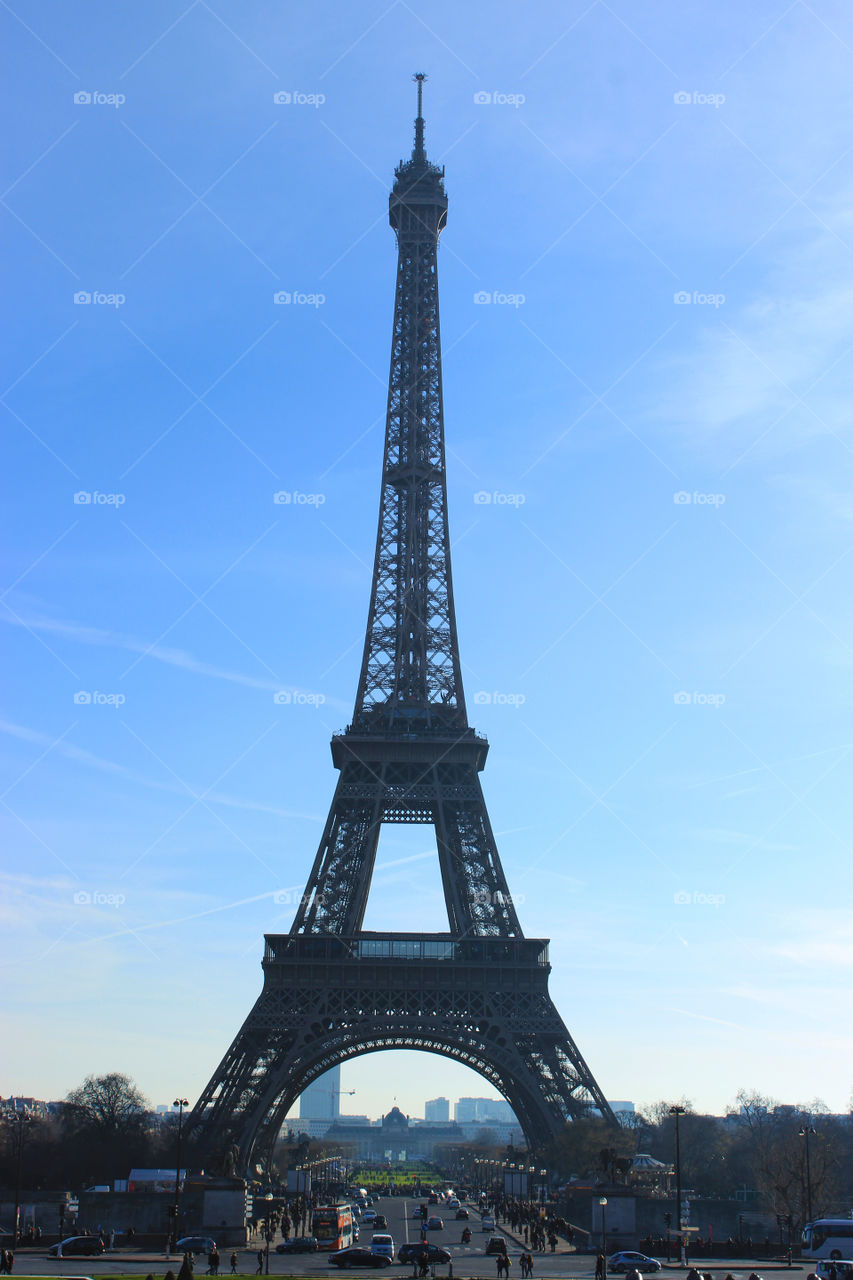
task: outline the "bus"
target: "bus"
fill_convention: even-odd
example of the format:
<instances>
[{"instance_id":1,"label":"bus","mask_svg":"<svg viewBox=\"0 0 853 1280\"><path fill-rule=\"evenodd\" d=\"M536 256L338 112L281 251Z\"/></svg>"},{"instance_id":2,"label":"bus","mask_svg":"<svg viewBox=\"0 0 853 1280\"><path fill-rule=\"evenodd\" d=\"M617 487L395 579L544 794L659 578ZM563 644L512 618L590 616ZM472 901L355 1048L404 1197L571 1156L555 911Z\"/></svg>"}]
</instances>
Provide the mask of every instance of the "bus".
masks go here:
<instances>
[{"instance_id":1,"label":"bus","mask_svg":"<svg viewBox=\"0 0 853 1280\"><path fill-rule=\"evenodd\" d=\"M849 1259L853 1258L853 1218L822 1218L808 1223L804 1226L801 1237L802 1245L801 1254L803 1258L814 1258Z\"/></svg>"},{"instance_id":2,"label":"bus","mask_svg":"<svg viewBox=\"0 0 853 1280\"><path fill-rule=\"evenodd\" d=\"M349 1247L353 1242L352 1211L350 1205L333 1205L314 1208L312 1231L320 1250L334 1251Z\"/></svg>"}]
</instances>

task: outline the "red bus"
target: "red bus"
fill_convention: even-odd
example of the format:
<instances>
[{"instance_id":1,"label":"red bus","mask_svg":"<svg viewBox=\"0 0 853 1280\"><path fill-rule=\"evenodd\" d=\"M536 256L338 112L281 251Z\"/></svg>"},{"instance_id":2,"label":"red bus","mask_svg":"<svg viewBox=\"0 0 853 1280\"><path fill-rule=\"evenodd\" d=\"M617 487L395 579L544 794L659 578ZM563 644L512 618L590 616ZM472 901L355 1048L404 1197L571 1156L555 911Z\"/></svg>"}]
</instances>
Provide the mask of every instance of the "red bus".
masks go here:
<instances>
[{"instance_id":1,"label":"red bus","mask_svg":"<svg viewBox=\"0 0 853 1280\"><path fill-rule=\"evenodd\" d=\"M350 1205L318 1206L314 1211L312 1232L318 1242L319 1249L329 1251L343 1249L353 1244L352 1211Z\"/></svg>"}]
</instances>

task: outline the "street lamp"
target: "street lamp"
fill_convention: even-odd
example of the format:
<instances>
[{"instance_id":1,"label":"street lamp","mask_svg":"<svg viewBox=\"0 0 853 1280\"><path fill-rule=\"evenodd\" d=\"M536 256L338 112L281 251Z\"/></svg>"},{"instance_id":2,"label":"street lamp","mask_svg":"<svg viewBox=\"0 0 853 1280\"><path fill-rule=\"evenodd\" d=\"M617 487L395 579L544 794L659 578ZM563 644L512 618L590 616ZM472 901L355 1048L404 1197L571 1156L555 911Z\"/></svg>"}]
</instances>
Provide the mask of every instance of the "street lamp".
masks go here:
<instances>
[{"instance_id":1,"label":"street lamp","mask_svg":"<svg viewBox=\"0 0 853 1280\"><path fill-rule=\"evenodd\" d=\"M682 1201L679 1117L686 1113L686 1108L676 1104L669 1109L669 1114L675 1116L676 1160L676 1223L678 1254L678 1261L682 1261L682 1245L683 1241L682 1220Z\"/></svg>"},{"instance_id":2,"label":"street lamp","mask_svg":"<svg viewBox=\"0 0 853 1280\"><path fill-rule=\"evenodd\" d=\"M599 1197L599 1204L601 1212L601 1228L602 1250L602 1280L607 1280L607 1244L606 1221L606 1207L608 1202L606 1196Z\"/></svg>"},{"instance_id":3,"label":"street lamp","mask_svg":"<svg viewBox=\"0 0 853 1280\"><path fill-rule=\"evenodd\" d=\"M810 1135L816 1135L816 1128L806 1125L799 1130L798 1136L805 1138L806 1183L807 1195L807 1213L808 1221L812 1222L812 1191L810 1165L810 1150L809 1139Z\"/></svg>"},{"instance_id":4,"label":"street lamp","mask_svg":"<svg viewBox=\"0 0 853 1280\"><path fill-rule=\"evenodd\" d=\"M269 1276L269 1265L270 1245L272 1237L272 1223L271 1219L272 1215L271 1203L274 1197L270 1190L263 1197L266 1203L266 1213L264 1221L265 1251L265 1274Z\"/></svg>"},{"instance_id":5,"label":"street lamp","mask_svg":"<svg viewBox=\"0 0 853 1280\"><path fill-rule=\"evenodd\" d=\"M20 1194L22 1162L25 1129L33 1121L28 1109L20 1112L15 1111L13 1123L15 1127L14 1146L16 1157L15 1196L13 1227L13 1249L17 1249L19 1236Z\"/></svg>"},{"instance_id":6,"label":"street lamp","mask_svg":"<svg viewBox=\"0 0 853 1280\"><path fill-rule=\"evenodd\" d=\"M540 1180L540 1203L545 1204L547 1192L547 1170L543 1168L539 1170Z\"/></svg>"},{"instance_id":7,"label":"street lamp","mask_svg":"<svg viewBox=\"0 0 853 1280\"><path fill-rule=\"evenodd\" d=\"M183 1108L189 1105L187 1099L180 1098L173 1101L173 1106L178 1107L179 1113L177 1140L177 1157L173 1207L172 1212L173 1222L172 1227L171 1248L176 1250L178 1235L178 1224L181 1168L182 1122Z\"/></svg>"}]
</instances>

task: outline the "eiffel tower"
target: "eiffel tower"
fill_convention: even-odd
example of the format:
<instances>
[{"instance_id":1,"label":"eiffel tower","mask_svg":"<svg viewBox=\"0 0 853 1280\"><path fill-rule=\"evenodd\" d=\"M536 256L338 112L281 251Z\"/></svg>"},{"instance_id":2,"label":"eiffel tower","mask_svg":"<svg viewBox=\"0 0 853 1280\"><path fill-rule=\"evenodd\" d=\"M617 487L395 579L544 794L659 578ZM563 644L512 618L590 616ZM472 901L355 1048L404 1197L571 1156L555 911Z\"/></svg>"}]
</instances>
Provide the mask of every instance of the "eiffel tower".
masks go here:
<instances>
[{"instance_id":1,"label":"eiffel tower","mask_svg":"<svg viewBox=\"0 0 853 1280\"><path fill-rule=\"evenodd\" d=\"M330 745L339 778L311 874L289 933L266 936L263 991L189 1117L188 1134L196 1148L251 1173L267 1168L284 1118L302 1090L321 1074L346 1059L381 1049L423 1050L456 1059L485 1076L510 1103L533 1152L593 1106L612 1124L616 1119L548 995L548 940L524 937L502 868L478 776L486 761L488 742L468 725L460 666L452 588L447 508L437 269L438 240L447 218L444 170L427 161L421 100L424 76L417 74L418 109L412 157L397 166L388 210L399 248L379 520L366 638L352 722ZM364 932L362 926L382 823L433 824L450 932L434 934Z\"/></svg>"}]
</instances>

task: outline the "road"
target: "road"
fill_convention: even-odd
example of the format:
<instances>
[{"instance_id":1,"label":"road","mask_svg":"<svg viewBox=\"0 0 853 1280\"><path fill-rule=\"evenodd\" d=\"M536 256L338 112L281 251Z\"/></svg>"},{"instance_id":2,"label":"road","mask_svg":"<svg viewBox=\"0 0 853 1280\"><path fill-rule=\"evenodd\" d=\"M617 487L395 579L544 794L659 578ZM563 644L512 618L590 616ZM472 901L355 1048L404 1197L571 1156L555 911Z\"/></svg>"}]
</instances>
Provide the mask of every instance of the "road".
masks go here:
<instances>
[{"instance_id":1,"label":"road","mask_svg":"<svg viewBox=\"0 0 853 1280\"><path fill-rule=\"evenodd\" d=\"M35 1249L21 1248L16 1255L15 1280L29 1276L94 1277L119 1274L143 1278L150 1274L161 1278L170 1267L177 1273L180 1258L167 1263L164 1254L119 1249L97 1258L52 1259ZM483 1253L490 1232L482 1232L478 1213L472 1207L469 1222L457 1221L452 1213L445 1217L438 1206L429 1207L443 1217L444 1229L427 1232L429 1241L451 1252L454 1280L496 1277L496 1259ZM556 1254L534 1254L533 1280L586 1280L594 1275L595 1256L569 1252L562 1240ZM412 1216L421 1200L404 1197L384 1197L374 1202L374 1209L386 1216L397 1254L401 1244L420 1240L420 1221ZM270 1254L270 1274L328 1279L340 1274L324 1253L279 1256L273 1250ZM801 1280L808 1268L797 1262L789 1268L743 1260L713 1262L714 1276L724 1277L730 1272L734 1280L745 1280L753 1270L763 1277L774 1270L787 1271L793 1280ZM258 1244L238 1251L238 1276L256 1274ZM360 1269L352 1274L368 1277L412 1275L412 1267L396 1263L391 1269ZM507 1238L509 1256L513 1259L512 1280L521 1280L518 1259L522 1249L512 1238ZM667 1277L683 1280L687 1269L675 1266L665 1268ZM220 1276L228 1278L230 1249L223 1248ZM196 1275L200 1278L206 1274L206 1258L196 1259ZM370 1244L371 1230L361 1226L359 1244ZM467 1224L473 1236L469 1245L461 1244L461 1234ZM437 1278L447 1277L446 1267L436 1268ZM702 1260L697 1265L705 1272L710 1266Z\"/></svg>"}]
</instances>

